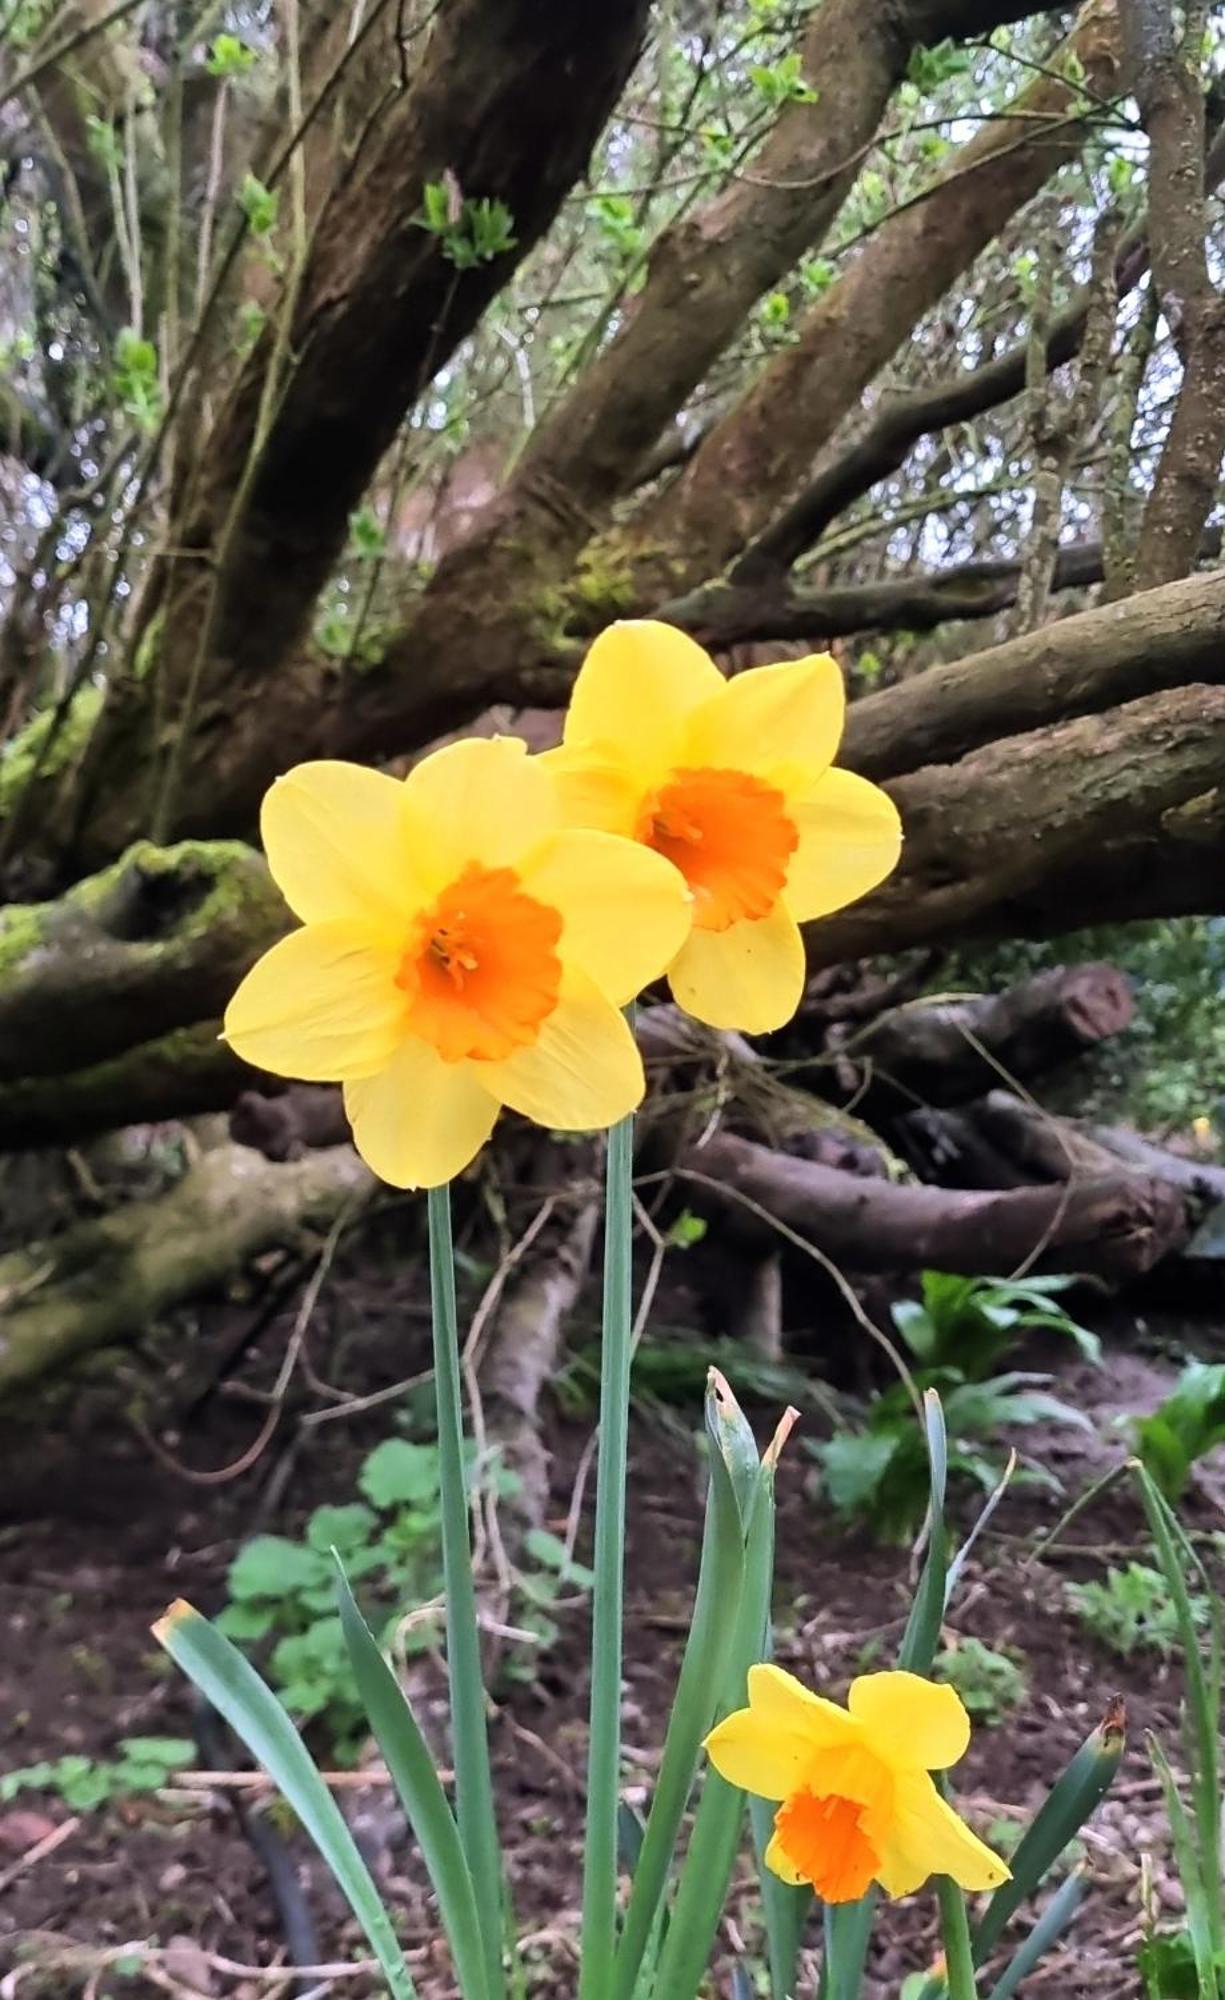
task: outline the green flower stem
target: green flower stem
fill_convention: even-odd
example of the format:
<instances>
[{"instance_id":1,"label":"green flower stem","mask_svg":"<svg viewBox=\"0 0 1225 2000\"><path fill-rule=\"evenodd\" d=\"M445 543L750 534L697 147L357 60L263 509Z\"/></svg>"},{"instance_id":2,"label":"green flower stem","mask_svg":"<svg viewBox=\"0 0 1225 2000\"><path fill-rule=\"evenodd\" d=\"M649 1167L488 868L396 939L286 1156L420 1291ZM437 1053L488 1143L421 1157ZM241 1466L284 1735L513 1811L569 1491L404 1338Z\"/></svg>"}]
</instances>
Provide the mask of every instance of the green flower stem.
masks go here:
<instances>
[{"instance_id":1,"label":"green flower stem","mask_svg":"<svg viewBox=\"0 0 1225 2000\"><path fill-rule=\"evenodd\" d=\"M429 1190L428 1207L431 1292L446 1611L447 1651L455 1773L456 1814L461 1842L471 1876L481 1927L488 1993L502 1995L503 1878L490 1770L475 1584L473 1574L463 1432L462 1399L449 1187Z\"/></svg>"},{"instance_id":2,"label":"green flower stem","mask_svg":"<svg viewBox=\"0 0 1225 2000\"><path fill-rule=\"evenodd\" d=\"M613 1961L616 1946L624 1550L632 1320L631 1267L633 1117L613 1127L608 1137L599 1432L595 1527L591 1697L579 2000L604 2000L613 1991Z\"/></svg>"},{"instance_id":3,"label":"green flower stem","mask_svg":"<svg viewBox=\"0 0 1225 2000\"><path fill-rule=\"evenodd\" d=\"M964 1894L957 1883L947 1876L939 1876L936 1881L946 1968L946 1988L949 2000L977 2000L977 1987Z\"/></svg>"}]
</instances>

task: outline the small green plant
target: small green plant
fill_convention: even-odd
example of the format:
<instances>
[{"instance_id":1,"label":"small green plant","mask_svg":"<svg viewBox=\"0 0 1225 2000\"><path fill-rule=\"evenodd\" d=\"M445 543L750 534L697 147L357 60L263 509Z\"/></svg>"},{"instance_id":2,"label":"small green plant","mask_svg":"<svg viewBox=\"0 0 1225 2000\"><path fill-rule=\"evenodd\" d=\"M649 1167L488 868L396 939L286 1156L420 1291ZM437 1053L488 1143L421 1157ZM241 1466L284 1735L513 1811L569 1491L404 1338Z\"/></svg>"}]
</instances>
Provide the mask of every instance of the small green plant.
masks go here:
<instances>
[{"instance_id":1,"label":"small green plant","mask_svg":"<svg viewBox=\"0 0 1225 2000\"><path fill-rule=\"evenodd\" d=\"M1195 1952L1190 1933L1185 1930L1165 1932L1154 1929L1146 1936L1137 1953L1137 1965L1144 1983L1145 2000L1202 2000L1203 1990L1198 1980ZM1225 1962L1220 1970L1225 1973Z\"/></svg>"},{"instance_id":2,"label":"small green plant","mask_svg":"<svg viewBox=\"0 0 1225 2000\"><path fill-rule=\"evenodd\" d=\"M1027 1685L1022 1656L1012 1652L996 1651L974 1636L968 1635L958 1639L940 1652L934 1662L935 1676L955 1687L971 1717L989 1723L997 1723L1024 1701Z\"/></svg>"},{"instance_id":3,"label":"small green plant","mask_svg":"<svg viewBox=\"0 0 1225 2000\"><path fill-rule=\"evenodd\" d=\"M1168 1656L1177 1648L1179 1637L1178 1609L1163 1570L1133 1561L1123 1569L1111 1567L1102 1581L1067 1584L1067 1595L1083 1624L1100 1641L1124 1658L1139 1650L1154 1650ZM1208 1603L1203 1597L1192 1597L1192 1614L1198 1627L1208 1623Z\"/></svg>"},{"instance_id":4,"label":"small green plant","mask_svg":"<svg viewBox=\"0 0 1225 2000\"><path fill-rule=\"evenodd\" d=\"M753 86L767 105L776 110L789 103L817 104L819 92L808 84L803 74L801 55L796 51L790 51L771 65L751 65L748 74Z\"/></svg>"},{"instance_id":5,"label":"small green plant","mask_svg":"<svg viewBox=\"0 0 1225 2000\"><path fill-rule=\"evenodd\" d=\"M1193 1465L1225 1440L1225 1364L1190 1363L1184 1369L1173 1392L1152 1415L1138 1420L1135 1427L1136 1446L1139 1457L1167 1500L1178 1502L1186 1488Z\"/></svg>"},{"instance_id":6,"label":"small green plant","mask_svg":"<svg viewBox=\"0 0 1225 2000\"><path fill-rule=\"evenodd\" d=\"M512 249L516 243L511 212L501 200L487 197L465 198L452 179L425 183L422 196L422 211L417 220L418 225L437 238L443 255L458 269L463 270L494 259Z\"/></svg>"},{"instance_id":7,"label":"small green plant","mask_svg":"<svg viewBox=\"0 0 1225 2000\"><path fill-rule=\"evenodd\" d=\"M196 1759L195 1744L189 1739L162 1737L133 1737L120 1739L121 1756L114 1760L95 1760L81 1754L71 1754L0 1774L0 1804L8 1803L25 1789L53 1794L74 1811L89 1811L117 1798L156 1791L166 1784L174 1771L192 1765Z\"/></svg>"},{"instance_id":8,"label":"small green plant","mask_svg":"<svg viewBox=\"0 0 1225 2000\"><path fill-rule=\"evenodd\" d=\"M638 216L636 204L629 196L605 194L591 197L586 207L598 226L601 235L618 257L629 264L644 250L647 241L646 230Z\"/></svg>"},{"instance_id":9,"label":"small green plant","mask_svg":"<svg viewBox=\"0 0 1225 2000\"><path fill-rule=\"evenodd\" d=\"M243 77L250 71L256 61L256 51L237 36L230 33L222 33L217 35L210 47L205 67L209 75L220 80L231 80Z\"/></svg>"},{"instance_id":10,"label":"small green plant","mask_svg":"<svg viewBox=\"0 0 1225 2000\"><path fill-rule=\"evenodd\" d=\"M255 1537L238 1552L228 1573L229 1601L217 1620L218 1627L247 1650L266 1654L266 1671L287 1710L300 1720L315 1722L339 1764L352 1762L369 1730L353 1681L335 1598L336 1557L362 1586L365 1601L377 1608L380 1643L404 1657L427 1651L438 1644L444 1619L439 1447L394 1437L383 1442L365 1460L357 1477L361 1500L321 1506L311 1514L301 1539L269 1534ZM542 1529L527 1536L512 1622L531 1639L506 1655L506 1671L512 1678L531 1679L541 1654L557 1637L556 1611L563 1596L590 1588L590 1571L567 1555L564 1544ZM516 1477L495 1461L480 1465L470 1453L469 1476L477 1474L495 1498L510 1498L519 1489Z\"/></svg>"},{"instance_id":11,"label":"small green plant","mask_svg":"<svg viewBox=\"0 0 1225 2000\"><path fill-rule=\"evenodd\" d=\"M272 1534L259 1535L242 1547L228 1574L229 1603L218 1620L221 1629L246 1648L269 1641L268 1673L288 1710L301 1720L317 1719L339 1762L352 1761L362 1740L362 1710L353 1686L335 1603L335 1549L350 1576L363 1580L385 1614L380 1636L386 1641L407 1610L434 1605L442 1590L438 1447L395 1438L384 1441L367 1457L357 1478L362 1500L315 1509L300 1540ZM441 1614L437 1607L422 1614L401 1630L398 1640L406 1653L429 1649L439 1637Z\"/></svg>"},{"instance_id":12,"label":"small green plant","mask_svg":"<svg viewBox=\"0 0 1225 2000\"><path fill-rule=\"evenodd\" d=\"M503 1670L508 1679L529 1682L534 1680L541 1652L547 1650L560 1635L556 1615L563 1597L588 1594L594 1583L594 1572L571 1555L560 1538L544 1528L531 1529L524 1540L524 1554L535 1567L519 1571L519 1601L514 1612L517 1629L529 1635L528 1645L520 1643L508 1650L502 1662Z\"/></svg>"},{"instance_id":13,"label":"small green plant","mask_svg":"<svg viewBox=\"0 0 1225 2000\"><path fill-rule=\"evenodd\" d=\"M917 1363L914 1380L920 1390L936 1389L943 1401L948 1435L948 1467L990 1490L999 1482L1002 1461L988 1445L1001 1428L1051 1422L1091 1429L1088 1418L1048 1391L1050 1377L1019 1372L989 1373L1024 1331L1042 1328L1066 1334L1087 1358L1098 1359L1097 1337L1071 1319L1055 1299L1073 1280L1056 1276L1015 1282L924 1272L919 1301L900 1301L891 1308L896 1329ZM847 1429L824 1441L805 1443L820 1465L825 1492L839 1514L863 1521L880 1540L900 1543L917 1531L926 1505L926 1465L915 1429L909 1389L899 1381L873 1401L864 1427ZM1021 1481L1056 1485L1049 1471L1031 1462L1020 1469Z\"/></svg>"},{"instance_id":14,"label":"small green plant","mask_svg":"<svg viewBox=\"0 0 1225 2000\"><path fill-rule=\"evenodd\" d=\"M270 236L277 223L279 211L279 193L265 186L253 173L247 172L238 191L237 199L253 236L260 239Z\"/></svg>"},{"instance_id":15,"label":"small green plant","mask_svg":"<svg viewBox=\"0 0 1225 2000\"><path fill-rule=\"evenodd\" d=\"M929 47L915 47L911 52L907 67L907 80L919 94L931 93L949 80L966 74L973 65L973 52L947 37L939 43Z\"/></svg>"},{"instance_id":16,"label":"small green plant","mask_svg":"<svg viewBox=\"0 0 1225 2000\"><path fill-rule=\"evenodd\" d=\"M153 432L161 417L162 401L158 370L158 354L154 344L129 327L122 329L116 337L113 356L113 383L123 409L137 424L142 431Z\"/></svg>"},{"instance_id":17,"label":"small green plant","mask_svg":"<svg viewBox=\"0 0 1225 2000\"><path fill-rule=\"evenodd\" d=\"M94 115L88 115L86 119L86 141L89 152L108 173L118 173L123 166L123 150L121 140L112 121Z\"/></svg>"},{"instance_id":18,"label":"small green plant","mask_svg":"<svg viewBox=\"0 0 1225 2000\"><path fill-rule=\"evenodd\" d=\"M895 1326L918 1361L929 1368L956 1368L969 1380L982 1380L1014 1344L1019 1333L1040 1330L1056 1331L1072 1340L1087 1360L1100 1361L1100 1344L1095 1335L1075 1321L1056 1300L1076 1282L1068 1276L1032 1277L1023 1281L998 1280L927 1271L921 1274L921 1301L899 1301L890 1309Z\"/></svg>"}]
</instances>

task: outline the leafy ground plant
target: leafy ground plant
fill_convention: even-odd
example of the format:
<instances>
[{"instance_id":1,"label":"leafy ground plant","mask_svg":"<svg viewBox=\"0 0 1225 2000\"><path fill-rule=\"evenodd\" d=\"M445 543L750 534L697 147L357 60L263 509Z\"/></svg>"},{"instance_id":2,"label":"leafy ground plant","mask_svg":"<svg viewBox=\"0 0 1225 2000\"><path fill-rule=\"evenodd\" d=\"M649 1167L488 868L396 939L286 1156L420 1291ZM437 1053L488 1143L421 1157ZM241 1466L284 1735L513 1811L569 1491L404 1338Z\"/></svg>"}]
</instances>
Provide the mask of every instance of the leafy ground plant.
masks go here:
<instances>
[{"instance_id":1,"label":"leafy ground plant","mask_svg":"<svg viewBox=\"0 0 1225 2000\"><path fill-rule=\"evenodd\" d=\"M0 1804L8 1803L24 1790L37 1791L58 1796L73 1811L89 1811L114 1799L156 1791L168 1782L173 1772L196 1762L196 1746L189 1738L133 1737L120 1740L120 1756L113 1760L95 1760L82 1755L71 1754L0 1774Z\"/></svg>"},{"instance_id":2,"label":"leafy ground plant","mask_svg":"<svg viewBox=\"0 0 1225 2000\"><path fill-rule=\"evenodd\" d=\"M229 1602L218 1619L220 1629L247 1649L267 1649L267 1672L287 1709L300 1720L316 1720L338 1763L354 1760L365 1728L336 1606L334 1550L379 1613L378 1635L385 1645L394 1637L401 1656L424 1651L437 1644L441 1628L442 1565L438 1446L391 1437L366 1457L357 1478L361 1499L315 1509L300 1539L276 1535L257 1535L240 1550L228 1573ZM496 1465L481 1472L500 1497L509 1493L516 1482Z\"/></svg>"},{"instance_id":3,"label":"leafy ground plant","mask_svg":"<svg viewBox=\"0 0 1225 2000\"><path fill-rule=\"evenodd\" d=\"M1178 1648L1180 1632L1179 1610L1164 1570L1132 1560L1125 1568L1110 1567L1104 1580L1067 1584L1067 1595L1084 1625L1097 1639L1124 1658L1141 1649L1152 1649L1168 1656ZM1194 1594L1189 1600L1195 1625L1201 1629L1208 1622L1209 1606L1206 1597Z\"/></svg>"},{"instance_id":4,"label":"leafy ground plant","mask_svg":"<svg viewBox=\"0 0 1225 2000\"><path fill-rule=\"evenodd\" d=\"M1097 1338L1069 1316L1056 1297L1074 1281L1061 1277L1030 1279L1022 1283L924 1272L920 1301L902 1301L891 1308L896 1330L918 1364L913 1379L918 1390L936 1389L942 1399L948 1435L948 1467L991 1491L1002 1470L999 1454L988 1446L1002 1428L1052 1422L1092 1428L1085 1415L1049 1392L1049 1377L1013 1371L990 1374L1022 1332L1044 1328L1068 1336L1088 1360L1098 1360ZM918 1530L927 1502L927 1465L908 1386L898 1382L872 1403L864 1428L847 1430L807 1447L818 1460L825 1492L839 1514L865 1522L880 1540L902 1542ZM1053 1475L1035 1464L1024 1465L1020 1478L1053 1484Z\"/></svg>"},{"instance_id":5,"label":"leafy ground plant","mask_svg":"<svg viewBox=\"0 0 1225 2000\"><path fill-rule=\"evenodd\" d=\"M997 1723L1026 1698L1027 1682L1023 1657L1013 1652L996 1651L971 1634L947 1646L934 1659L933 1668L938 1678L956 1688L967 1711L975 1721Z\"/></svg>"},{"instance_id":6,"label":"leafy ground plant","mask_svg":"<svg viewBox=\"0 0 1225 2000\"><path fill-rule=\"evenodd\" d=\"M1167 1501L1175 1502L1183 1496L1194 1464L1225 1440L1225 1365L1192 1361L1184 1369L1172 1393L1151 1416L1140 1419L1135 1426L1137 1453Z\"/></svg>"},{"instance_id":7,"label":"leafy ground plant","mask_svg":"<svg viewBox=\"0 0 1225 2000\"><path fill-rule=\"evenodd\" d=\"M217 1620L219 1628L249 1651L265 1654L268 1677L288 1711L301 1721L314 1721L338 1764L354 1761L366 1730L336 1605L335 1560L338 1556L374 1611L379 1642L404 1658L437 1646L444 1621L439 1452L437 1444L392 1437L369 1454L358 1473L359 1500L321 1506L312 1513L300 1539L277 1535L257 1535L240 1550L228 1572L229 1601ZM531 1678L541 1654L559 1635L555 1614L561 1599L589 1590L593 1575L552 1534L536 1529L526 1539L513 1622L530 1639L507 1652L502 1666L509 1678ZM467 1474L497 1500L512 1498L519 1482L494 1459L479 1464L469 1449Z\"/></svg>"}]
</instances>

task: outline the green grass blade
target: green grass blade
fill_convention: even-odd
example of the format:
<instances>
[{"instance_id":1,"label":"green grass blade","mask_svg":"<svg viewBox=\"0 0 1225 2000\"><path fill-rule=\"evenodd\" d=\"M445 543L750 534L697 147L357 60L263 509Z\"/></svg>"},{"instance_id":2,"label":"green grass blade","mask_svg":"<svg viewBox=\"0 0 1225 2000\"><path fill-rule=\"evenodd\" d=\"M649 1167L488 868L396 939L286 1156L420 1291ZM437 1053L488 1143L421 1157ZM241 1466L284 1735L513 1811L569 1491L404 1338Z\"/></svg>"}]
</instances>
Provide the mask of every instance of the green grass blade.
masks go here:
<instances>
[{"instance_id":1,"label":"green grass blade","mask_svg":"<svg viewBox=\"0 0 1225 2000\"><path fill-rule=\"evenodd\" d=\"M919 1674L928 1674L937 1649L946 1600L948 1574L945 1502L947 1479L947 1440L942 1405L935 1391L929 1390L924 1393L924 1423L929 1461L930 1489L927 1556L900 1647L899 1666Z\"/></svg>"},{"instance_id":2,"label":"green grass blade","mask_svg":"<svg viewBox=\"0 0 1225 2000\"><path fill-rule=\"evenodd\" d=\"M1066 1767L1027 1829L1012 1859L1012 1877L995 1892L973 1934L975 1963L981 1964L991 1954L1010 1919L1027 1899L1034 1894L1053 1865L1098 1806L1115 1778L1125 1745L1123 1703L1115 1702Z\"/></svg>"},{"instance_id":3,"label":"green grass blade","mask_svg":"<svg viewBox=\"0 0 1225 2000\"><path fill-rule=\"evenodd\" d=\"M878 1898L873 1887L857 1902L838 1905L822 1905L825 1946L821 1988L822 2000L860 2000L867 1954Z\"/></svg>"},{"instance_id":4,"label":"green grass blade","mask_svg":"<svg viewBox=\"0 0 1225 2000\"><path fill-rule=\"evenodd\" d=\"M1214 1942L1213 1905L1220 1905L1221 1889L1220 1878L1205 1878L1202 1855L1197 1848L1196 1835L1163 1750L1155 1738L1149 1737L1150 1755L1162 1784L1180 1881L1184 1890L1186 1927L1191 1943L1197 1978L1197 2000L1220 2000L1220 1980L1223 1967Z\"/></svg>"},{"instance_id":5,"label":"green grass blade","mask_svg":"<svg viewBox=\"0 0 1225 2000\"><path fill-rule=\"evenodd\" d=\"M483 1942L489 2000L503 1994L502 1948L504 1889L490 1767L475 1583L473 1574L463 1432L462 1397L449 1191L446 1186L428 1192L430 1268L448 1665L458 1831L475 1892Z\"/></svg>"},{"instance_id":6,"label":"green grass blade","mask_svg":"<svg viewBox=\"0 0 1225 2000\"><path fill-rule=\"evenodd\" d=\"M727 1783L708 1765L657 1969L654 1992L671 2000L692 2000L703 1980L724 1907L744 1824L745 1793ZM774 1534L773 1465L762 1464L748 1514L743 1588L718 1713L727 1713L746 1704L748 1668L768 1655L768 1628L773 1572Z\"/></svg>"},{"instance_id":7,"label":"green grass blade","mask_svg":"<svg viewBox=\"0 0 1225 2000\"><path fill-rule=\"evenodd\" d=\"M1221 1891L1222 1869L1221 1731L1221 1622L1218 1595L1169 1505L1142 1464L1132 1463L1160 1563L1175 1607L1183 1656L1191 1775L1191 1792L1202 1882L1211 1885L1207 1912L1214 1954L1225 1954L1225 1893ZM1186 1579L1188 1568L1203 1581L1211 1612L1205 1657Z\"/></svg>"},{"instance_id":8,"label":"green grass blade","mask_svg":"<svg viewBox=\"0 0 1225 2000\"><path fill-rule=\"evenodd\" d=\"M975 2000L977 1989L965 1897L958 1883L947 1876L939 1876L935 1881L945 1962L945 1983L949 2000Z\"/></svg>"},{"instance_id":9,"label":"green grass blade","mask_svg":"<svg viewBox=\"0 0 1225 2000\"><path fill-rule=\"evenodd\" d=\"M479 1915L470 1874L456 1825L429 1751L407 1699L361 1615L337 1557L339 1606L345 1642L363 1707L419 1846L435 1893L452 1957L461 2000L489 2000Z\"/></svg>"},{"instance_id":10,"label":"green grass blade","mask_svg":"<svg viewBox=\"0 0 1225 2000\"><path fill-rule=\"evenodd\" d=\"M195 1609L179 1600L154 1627L154 1636L269 1774L314 1843L363 1930L380 1965L393 2000L416 2000L415 1989L387 1912L344 1819L287 1713L244 1656Z\"/></svg>"},{"instance_id":11,"label":"green grass blade","mask_svg":"<svg viewBox=\"0 0 1225 2000\"><path fill-rule=\"evenodd\" d=\"M608 1136L598 1461L597 1467L592 1626L592 1663L579 2000L608 2000L612 1993L617 1920L618 1799L620 1775L625 1514L632 1323L631 1291L633 1120L629 1117L612 1128Z\"/></svg>"},{"instance_id":12,"label":"green grass blade","mask_svg":"<svg viewBox=\"0 0 1225 2000\"><path fill-rule=\"evenodd\" d=\"M748 1802L758 1866L772 2000L789 2000L795 1990L799 1952L805 1928L815 1900L812 1889L807 1885L796 1887L784 1882L764 1865L764 1855L773 1831L776 1806L762 1799L752 1798Z\"/></svg>"},{"instance_id":13,"label":"green grass blade","mask_svg":"<svg viewBox=\"0 0 1225 2000\"><path fill-rule=\"evenodd\" d=\"M1072 1872L1058 1890L1015 1954L992 1990L989 2000L1008 2000L1072 1921L1084 1896L1088 1883L1088 1877L1079 1869Z\"/></svg>"},{"instance_id":14,"label":"green grass blade","mask_svg":"<svg viewBox=\"0 0 1225 2000\"><path fill-rule=\"evenodd\" d=\"M707 1391L705 1419L710 1448L710 1477L698 1580L689 1634L685 1646L659 1770L614 1967L615 2000L632 2000L647 1943L656 1923L685 1810L697 1770L702 1739L713 1724L716 1701L725 1683L745 1574L745 1531L729 1458L742 1441L725 1444L729 1423L713 1381ZM740 1421L752 1444L751 1432L741 1415Z\"/></svg>"}]
</instances>

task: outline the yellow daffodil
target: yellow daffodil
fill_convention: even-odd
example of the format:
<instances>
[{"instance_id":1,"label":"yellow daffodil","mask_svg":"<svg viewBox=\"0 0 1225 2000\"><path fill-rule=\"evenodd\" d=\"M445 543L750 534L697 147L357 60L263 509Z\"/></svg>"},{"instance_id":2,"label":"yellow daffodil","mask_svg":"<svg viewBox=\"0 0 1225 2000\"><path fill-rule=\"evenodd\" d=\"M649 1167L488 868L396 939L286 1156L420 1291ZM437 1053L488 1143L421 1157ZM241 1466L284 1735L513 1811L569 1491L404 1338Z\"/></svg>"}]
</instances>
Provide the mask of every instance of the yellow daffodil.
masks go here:
<instances>
[{"instance_id":1,"label":"yellow daffodil","mask_svg":"<svg viewBox=\"0 0 1225 2000\"><path fill-rule=\"evenodd\" d=\"M428 756L403 781L345 762L302 765L275 783L265 799L260 827L271 872L302 927L278 942L248 973L225 1014L225 1037L243 1058L275 1075L341 1083L358 1150L383 1180L400 1187L440 1185L461 1170L485 1143L503 1104L552 1129L602 1128L627 1114L643 1096L643 1074L637 1049L619 1009L666 968L689 928L689 898L683 883L661 857L604 833L563 828L556 785L517 739L459 741Z\"/></svg>"},{"instance_id":2,"label":"yellow daffodil","mask_svg":"<svg viewBox=\"0 0 1225 2000\"><path fill-rule=\"evenodd\" d=\"M811 1693L789 1673L765 1663L749 1670L749 1706L728 1716L705 1740L711 1762L724 1779L765 1799L780 1801L765 1863L788 1884L809 1883L826 1902L857 1901L874 1881L891 1897L910 1894L934 1874L949 1875L967 1891L993 1889L1010 1878L1007 1866L974 1835L940 1794L929 1773L956 1764L968 1748L970 1723L955 1690L900 1670L861 1675L851 1686L846 1710Z\"/></svg>"},{"instance_id":3,"label":"yellow daffodil","mask_svg":"<svg viewBox=\"0 0 1225 2000\"><path fill-rule=\"evenodd\" d=\"M760 1033L779 1027L794 1014L802 994L806 966L798 924L834 912L862 896L891 872L901 851L899 814L885 792L853 773L831 768L843 729L845 703L841 672L828 654L746 671L727 681L696 642L662 622L631 621L613 625L595 641L577 677L560 749L545 754L560 780L571 822L629 836L673 861L693 890L693 926L668 973L674 997L688 1012L716 1027Z\"/></svg>"}]
</instances>

